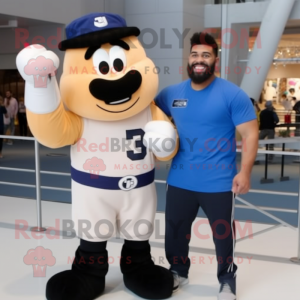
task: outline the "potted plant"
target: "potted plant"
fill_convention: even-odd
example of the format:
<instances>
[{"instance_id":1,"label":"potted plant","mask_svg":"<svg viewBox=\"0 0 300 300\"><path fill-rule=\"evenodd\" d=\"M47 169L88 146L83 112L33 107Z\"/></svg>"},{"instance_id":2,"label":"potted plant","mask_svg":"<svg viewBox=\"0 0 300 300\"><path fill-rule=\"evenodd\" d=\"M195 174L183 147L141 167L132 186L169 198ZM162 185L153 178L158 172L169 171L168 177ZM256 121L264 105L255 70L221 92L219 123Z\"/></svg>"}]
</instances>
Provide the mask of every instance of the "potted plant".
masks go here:
<instances>
[{"instance_id":1,"label":"potted plant","mask_svg":"<svg viewBox=\"0 0 300 300\"><path fill-rule=\"evenodd\" d=\"M288 129L286 130L279 130L279 137L290 137L290 130Z\"/></svg>"}]
</instances>

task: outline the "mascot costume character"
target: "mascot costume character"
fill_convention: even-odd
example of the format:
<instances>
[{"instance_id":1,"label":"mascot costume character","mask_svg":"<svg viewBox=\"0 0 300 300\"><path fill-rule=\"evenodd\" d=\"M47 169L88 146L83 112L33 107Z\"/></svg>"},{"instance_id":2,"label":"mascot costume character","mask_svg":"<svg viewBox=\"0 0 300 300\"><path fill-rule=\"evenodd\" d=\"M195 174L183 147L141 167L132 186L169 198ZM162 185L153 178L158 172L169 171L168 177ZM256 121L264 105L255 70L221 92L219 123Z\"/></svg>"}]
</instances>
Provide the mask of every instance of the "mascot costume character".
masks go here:
<instances>
[{"instance_id":1,"label":"mascot costume character","mask_svg":"<svg viewBox=\"0 0 300 300\"><path fill-rule=\"evenodd\" d=\"M127 27L125 20L117 15L105 13L93 13L75 20L66 27L66 39L59 44L59 49L65 52L64 64L59 89L54 72L59 68L59 60L57 56L40 45L32 45L25 48L17 55L16 62L19 72L26 81L25 100L29 124L33 134L41 144L51 148L58 148L71 144L72 210L72 217L76 231L80 241L71 270L55 274L48 282L46 288L46 296L48 300L92 300L101 295L105 287L105 277L108 271L108 253L106 249L107 240L118 232L124 240L121 255L120 265L125 286L138 296L148 299L164 299L171 296L173 287L173 277L170 271L154 264L151 258L149 239L153 231L153 225L156 209L156 193L154 179L155 157L160 160L170 160L178 151L178 139L176 131L166 116L152 103L158 88L158 75L151 71L155 66L147 56L137 37L141 31L135 27ZM90 230L82 230L82 222L88 222ZM127 224L125 233L119 229L122 224Z\"/></svg>"}]
</instances>

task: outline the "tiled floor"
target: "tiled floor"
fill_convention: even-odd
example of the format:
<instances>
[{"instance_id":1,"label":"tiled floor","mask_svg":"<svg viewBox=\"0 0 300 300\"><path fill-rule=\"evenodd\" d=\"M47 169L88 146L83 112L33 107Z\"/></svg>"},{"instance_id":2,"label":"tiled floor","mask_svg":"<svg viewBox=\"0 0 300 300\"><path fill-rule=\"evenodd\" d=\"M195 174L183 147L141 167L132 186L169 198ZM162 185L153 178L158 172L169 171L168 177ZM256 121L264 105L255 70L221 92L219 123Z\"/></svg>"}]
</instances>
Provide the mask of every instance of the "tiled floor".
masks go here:
<instances>
[{"instance_id":1,"label":"tiled floor","mask_svg":"<svg viewBox=\"0 0 300 300\"><path fill-rule=\"evenodd\" d=\"M28 224L28 228L36 225L36 204L34 200L11 198L0 196L0 234L2 238L0 252L1 256L0 281L0 300L24 300L45 299L44 293L47 280L56 273L70 268L70 261L78 244L78 238L62 239L62 228L63 220L71 220L71 204L42 202L43 223L44 227L55 227L59 230L61 234L55 238L38 234L34 236L29 230L20 232L15 231L15 223ZM281 227L236 243L236 261L239 268L237 278L238 300L266 300L299 299L300 291L300 265L296 265L290 262L289 258L297 255L298 232L289 228ZM194 224L190 250L190 256L192 263L190 273L190 283L172 297L174 299L217 299L218 285L216 274L217 264L215 260L213 244L211 239L198 238L202 235L211 234L208 225L198 226L201 219L197 219ZM123 240L113 239L107 244L110 258L110 265L105 292L100 299L119 299L126 300L138 298L124 287L118 261ZM46 268L45 277L34 277L34 270L32 265L25 265L24 258L30 249L35 249L39 246L49 249L55 258L55 264ZM168 267L164 252L164 216L161 212L156 215L156 232L151 236L152 255L157 264ZM272 227L271 225L250 224L249 228L254 233ZM246 223L239 223L239 228L244 229ZM242 231L236 233L239 240Z\"/></svg>"}]
</instances>

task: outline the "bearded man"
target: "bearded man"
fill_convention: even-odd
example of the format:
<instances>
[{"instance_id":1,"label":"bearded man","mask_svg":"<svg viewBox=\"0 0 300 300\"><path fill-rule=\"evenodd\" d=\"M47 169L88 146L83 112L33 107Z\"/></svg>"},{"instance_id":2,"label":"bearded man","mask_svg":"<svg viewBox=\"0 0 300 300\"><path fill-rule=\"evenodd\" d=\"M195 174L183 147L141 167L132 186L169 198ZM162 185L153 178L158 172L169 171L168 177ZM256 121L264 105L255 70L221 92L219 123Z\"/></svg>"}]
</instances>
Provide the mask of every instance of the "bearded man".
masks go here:
<instances>
[{"instance_id":1,"label":"bearded man","mask_svg":"<svg viewBox=\"0 0 300 300\"><path fill-rule=\"evenodd\" d=\"M172 118L177 128L181 147L173 159L167 181L166 226L165 240L166 256L170 264L174 279L174 291L188 283L188 274L190 266L190 260L188 256L192 224L198 214L199 206L203 209L212 228L218 266L217 275L220 286L218 300L236 300L236 275L237 267L234 262L234 248L235 244L234 223L235 194L243 194L249 192L251 170L256 156L258 145L258 127L256 115L249 97L237 86L223 79L216 77L214 73L216 64L219 63L217 42L210 34L200 32L193 35L191 39L191 45L187 68L187 72L190 78L178 84L170 86L161 91L155 100L157 106L163 110L166 115ZM243 140L242 161L240 171L236 165L236 152L235 133L236 129L241 135Z\"/></svg>"}]
</instances>

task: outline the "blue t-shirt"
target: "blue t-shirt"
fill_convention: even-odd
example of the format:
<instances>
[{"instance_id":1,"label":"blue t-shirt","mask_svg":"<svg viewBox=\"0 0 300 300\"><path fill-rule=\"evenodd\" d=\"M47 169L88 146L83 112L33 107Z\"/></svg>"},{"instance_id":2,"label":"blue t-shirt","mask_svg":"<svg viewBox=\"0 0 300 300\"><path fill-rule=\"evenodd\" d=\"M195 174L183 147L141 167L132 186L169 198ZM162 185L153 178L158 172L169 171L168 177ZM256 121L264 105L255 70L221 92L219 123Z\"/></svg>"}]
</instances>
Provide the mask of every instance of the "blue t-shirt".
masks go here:
<instances>
[{"instance_id":1,"label":"blue t-shirt","mask_svg":"<svg viewBox=\"0 0 300 300\"><path fill-rule=\"evenodd\" d=\"M170 185L189 190L200 192L221 192L230 191L232 187L232 180L237 173L236 156L235 127L243 123L256 119L255 111L249 98L244 91L232 83L223 79L216 77L210 85L201 91L196 91L192 89L190 79L179 84L170 86L164 89L155 99L156 105L162 109L166 115L173 117L179 135L180 143L179 151L173 159L167 181Z\"/></svg>"}]
</instances>

